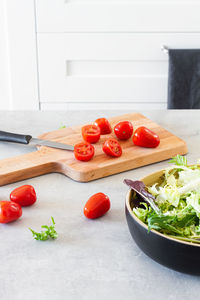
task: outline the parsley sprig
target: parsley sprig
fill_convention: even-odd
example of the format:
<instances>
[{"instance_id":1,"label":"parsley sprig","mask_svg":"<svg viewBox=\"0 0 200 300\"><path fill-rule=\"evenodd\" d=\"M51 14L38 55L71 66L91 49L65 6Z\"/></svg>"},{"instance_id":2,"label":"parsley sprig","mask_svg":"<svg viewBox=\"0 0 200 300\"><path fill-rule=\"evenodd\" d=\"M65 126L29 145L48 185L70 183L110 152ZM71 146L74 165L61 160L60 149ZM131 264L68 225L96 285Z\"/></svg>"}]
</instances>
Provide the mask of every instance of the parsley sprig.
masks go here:
<instances>
[{"instance_id":1,"label":"parsley sprig","mask_svg":"<svg viewBox=\"0 0 200 300\"><path fill-rule=\"evenodd\" d=\"M44 241L50 239L56 239L58 235L55 229L55 222L53 217L51 217L52 223L52 225L51 226L43 225L40 227L46 229L45 231L42 231L39 233L30 228L28 229L32 232L34 239Z\"/></svg>"},{"instance_id":2,"label":"parsley sprig","mask_svg":"<svg viewBox=\"0 0 200 300\"><path fill-rule=\"evenodd\" d=\"M67 125L61 124L59 128L60 129L66 128L66 126Z\"/></svg>"}]
</instances>

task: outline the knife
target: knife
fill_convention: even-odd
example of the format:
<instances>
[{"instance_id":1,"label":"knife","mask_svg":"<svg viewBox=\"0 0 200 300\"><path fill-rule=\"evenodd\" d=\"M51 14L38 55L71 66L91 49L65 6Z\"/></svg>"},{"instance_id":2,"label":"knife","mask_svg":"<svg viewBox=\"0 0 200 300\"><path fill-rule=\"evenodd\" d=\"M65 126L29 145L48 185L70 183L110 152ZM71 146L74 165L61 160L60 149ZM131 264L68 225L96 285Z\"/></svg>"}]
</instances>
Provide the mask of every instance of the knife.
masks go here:
<instances>
[{"instance_id":1,"label":"knife","mask_svg":"<svg viewBox=\"0 0 200 300\"><path fill-rule=\"evenodd\" d=\"M72 151L74 150L74 146L66 144L56 142L52 141L34 138L33 139L31 135L26 135L13 133L2 131L0 131L0 141L12 142L16 143L25 144L31 144L45 146L66 150L70 150Z\"/></svg>"}]
</instances>

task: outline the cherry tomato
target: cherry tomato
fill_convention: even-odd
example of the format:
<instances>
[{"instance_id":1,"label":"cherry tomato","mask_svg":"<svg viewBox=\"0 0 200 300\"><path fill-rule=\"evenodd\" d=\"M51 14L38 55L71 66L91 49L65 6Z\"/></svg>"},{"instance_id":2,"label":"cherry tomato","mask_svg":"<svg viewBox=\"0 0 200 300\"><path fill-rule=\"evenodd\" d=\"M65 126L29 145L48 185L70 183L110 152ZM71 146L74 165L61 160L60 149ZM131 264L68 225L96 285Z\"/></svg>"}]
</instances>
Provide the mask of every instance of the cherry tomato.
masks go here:
<instances>
[{"instance_id":1,"label":"cherry tomato","mask_svg":"<svg viewBox=\"0 0 200 300\"><path fill-rule=\"evenodd\" d=\"M89 161L94 155L94 147L90 144L86 142L82 142L80 143L75 145L74 148L74 155L77 160L84 161Z\"/></svg>"},{"instance_id":2,"label":"cherry tomato","mask_svg":"<svg viewBox=\"0 0 200 300\"><path fill-rule=\"evenodd\" d=\"M102 135L106 134L110 134L112 131L111 125L110 125L109 121L105 118L100 118L95 121L95 125L99 127L100 129L100 131Z\"/></svg>"},{"instance_id":3,"label":"cherry tomato","mask_svg":"<svg viewBox=\"0 0 200 300\"><path fill-rule=\"evenodd\" d=\"M137 128L134 133L133 138L133 143L138 146L150 148L154 148L158 146L160 143L160 139L158 135L149 129L143 126L138 128Z\"/></svg>"},{"instance_id":4,"label":"cherry tomato","mask_svg":"<svg viewBox=\"0 0 200 300\"><path fill-rule=\"evenodd\" d=\"M133 127L131 122L127 121L122 121L124 122L119 122L114 128L115 135L121 140L125 140L129 139L132 135L133 131Z\"/></svg>"},{"instance_id":5,"label":"cherry tomato","mask_svg":"<svg viewBox=\"0 0 200 300\"><path fill-rule=\"evenodd\" d=\"M0 201L0 223L8 223L16 220L21 217L22 213L22 209L20 205L17 203L10 201Z\"/></svg>"},{"instance_id":6,"label":"cherry tomato","mask_svg":"<svg viewBox=\"0 0 200 300\"><path fill-rule=\"evenodd\" d=\"M30 185L23 185L13 190L10 195L10 200L15 202L22 206L29 206L35 203L37 199L35 189Z\"/></svg>"},{"instance_id":7,"label":"cherry tomato","mask_svg":"<svg viewBox=\"0 0 200 300\"><path fill-rule=\"evenodd\" d=\"M95 143L99 141L100 137L100 128L98 126L94 125L87 125L82 127L82 135L84 140L89 143Z\"/></svg>"},{"instance_id":8,"label":"cherry tomato","mask_svg":"<svg viewBox=\"0 0 200 300\"><path fill-rule=\"evenodd\" d=\"M110 208L110 202L109 197L102 193L96 193L90 197L85 205L84 210L84 214L87 218L92 219L94 219L100 217L106 213Z\"/></svg>"},{"instance_id":9,"label":"cherry tomato","mask_svg":"<svg viewBox=\"0 0 200 300\"><path fill-rule=\"evenodd\" d=\"M117 140L110 138L109 139L105 141L102 147L103 151L108 155L114 157L120 157L122 154L122 149L120 145Z\"/></svg>"}]
</instances>

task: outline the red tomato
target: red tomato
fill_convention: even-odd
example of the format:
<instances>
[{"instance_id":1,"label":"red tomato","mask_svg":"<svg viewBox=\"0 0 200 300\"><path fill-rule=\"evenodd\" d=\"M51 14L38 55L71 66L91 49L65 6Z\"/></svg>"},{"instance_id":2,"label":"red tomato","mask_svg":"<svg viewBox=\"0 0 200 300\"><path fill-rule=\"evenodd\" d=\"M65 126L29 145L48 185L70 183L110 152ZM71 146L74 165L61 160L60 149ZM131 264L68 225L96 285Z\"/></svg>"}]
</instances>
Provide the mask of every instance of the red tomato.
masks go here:
<instances>
[{"instance_id":1,"label":"red tomato","mask_svg":"<svg viewBox=\"0 0 200 300\"><path fill-rule=\"evenodd\" d=\"M143 126L138 128L137 128L134 133L133 138L133 143L138 146L150 148L154 148L158 146L160 143L160 139L158 135L149 129Z\"/></svg>"},{"instance_id":2,"label":"red tomato","mask_svg":"<svg viewBox=\"0 0 200 300\"><path fill-rule=\"evenodd\" d=\"M106 134L110 134L112 131L111 125L110 125L109 121L105 118L100 118L95 121L95 125L99 127L100 129L100 131L102 135Z\"/></svg>"},{"instance_id":3,"label":"red tomato","mask_svg":"<svg viewBox=\"0 0 200 300\"><path fill-rule=\"evenodd\" d=\"M133 131L133 127L131 122L127 121L122 121L124 122L119 122L114 128L115 135L121 140L125 140L129 139L132 135Z\"/></svg>"},{"instance_id":4,"label":"red tomato","mask_svg":"<svg viewBox=\"0 0 200 300\"><path fill-rule=\"evenodd\" d=\"M86 142L81 142L83 143L76 144L74 147L74 155L77 160L84 161L89 161L94 155L94 147L90 144Z\"/></svg>"},{"instance_id":5,"label":"red tomato","mask_svg":"<svg viewBox=\"0 0 200 300\"><path fill-rule=\"evenodd\" d=\"M16 220L21 217L22 213L22 209L20 205L17 203L10 201L0 201L0 223L8 223Z\"/></svg>"},{"instance_id":6,"label":"red tomato","mask_svg":"<svg viewBox=\"0 0 200 300\"><path fill-rule=\"evenodd\" d=\"M90 219L94 219L100 217L106 213L110 208L110 202L109 197L102 193L96 193L88 199L87 203L85 204L84 211L84 215L88 218Z\"/></svg>"},{"instance_id":7,"label":"red tomato","mask_svg":"<svg viewBox=\"0 0 200 300\"><path fill-rule=\"evenodd\" d=\"M30 185L23 185L13 190L10 195L10 200L15 202L22 206L29 206L35 203L37 198L36 195L35 189Z\"/></svg>"},{"instance_id":8,"label":"red tomato","mask_svg":"<svg viewBox=\"0 0 200 300\"><path fill-rule=\"evenodd\" d=\"M100 128L98 126L94 125L87 125L82 127L82 135L84 140L89 143L95 143L99 141L100 137Z\"/></svg>"},{"instance_id":9,"label":"red tomato","mask_svg":"<svg viewBox=\"0 0 200 300\"><path fill-rule=\"evenodd\" d=\"M114 157L120 157L122 154L122 149L120 145L117 140L110 138L109 139L105 141L102 147L103 151L108 155Z\"/></svg>"}]
</instances>

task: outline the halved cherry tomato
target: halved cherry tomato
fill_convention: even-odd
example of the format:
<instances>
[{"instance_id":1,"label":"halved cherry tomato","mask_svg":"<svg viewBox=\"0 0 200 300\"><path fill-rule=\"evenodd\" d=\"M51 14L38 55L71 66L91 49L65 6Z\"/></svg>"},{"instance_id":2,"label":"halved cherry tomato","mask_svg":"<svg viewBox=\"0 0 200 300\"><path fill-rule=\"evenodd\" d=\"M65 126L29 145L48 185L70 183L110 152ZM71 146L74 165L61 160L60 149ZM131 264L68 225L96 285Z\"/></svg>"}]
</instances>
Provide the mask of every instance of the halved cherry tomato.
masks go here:
<instances>
[{"instance_id":1,"label":"halved cherry tomato","mask_svg":"<svg viewBox=\"0 0 200 300\"><path fill-rule=\"evenodd\" d=\"M100 128L98 126L94 125L87 125L82 127L82 135L84 140L89 143L94 143L98 142L98 141L100 138Z\"/></svg>"},{"instance_id":2,"label":"halved cherry tomato","mask_svg":"<svg viewBox=\"0 0 200 300\"><path fill-rule=\"evenodd\" d=\"M149 129L143 126L138 128L137 128L134 133L133 138L133 143L138 146L150 148L154 148L158 146L160 143L160 139L158 135Z\"/></svg>"},{"instance_id":3,"label":"halved cherry tomato","mask_svg":"<svg viewBox=\"0 0 200 300\"><path fill-rule=\"evenodd\" d=\"M122 154L122 149L120 145L117 140L110 138L109 139L105 141L102 147L103 151L108 155L114 157L120 157Z\"/></svg>"},{"instance_id":4,"label":"halved cherry tomato","mask_svg":"<svg viewBox=\"0 0 200 300\"><path fill-rule=\"evenodd\" d=\"M84 210L84 214L87 218L92 219L94 219L100 217L106 213L110 208L110 202L109 197L102 193L97 193L90 197L85 205Z\"/></svg>"},{"instance_id":5,"label":"halved cherry tomato","mask_svg":"<svg viewBox=\"0 0 200 300\"><path fill-rule=\"evenodd\" d=\"M101 134L103 135L105 134L109 134L113 131L112 130L111 126L109 122L106 118L100 118L95 121L95 125L99 126Z\"/></svg>"},{"instance_id":6,"label":"halved cherry tomato","mask_svg":"<svg viewBox=\"0 0 200 300\"><path fill-rule=\"evenodd\" d=\"M114 128L115 135L121 140L125 140L129 139L132 135L133 131L133 127L131 122L127 121L121 121L123 122L119 122Z\"/></svg>"},{"instance_id":7,"label":"halved cherry tomato","mask_svg":"<svg viewBox=\"0 0 200 300\"><path fill-rule=\"evenodd\" d=\"M36 195L36 193L34 187L30 185L23 185L13 190L10 195L10 200L15 202L22 206L29 206L35 203L37 198Z\"/></svg>"},{"instance_id":8,"label":"halved cherry tomato","mask_svg":"<svg viewBox=\"0 0 200 300\"><path fill-rule=\"evenodd\" d=\"M94 147L90 144L86 142L82 142L80 143L75 145L74 148L74 155L77 160L84 161L89 161L94 155Z\"/></svg>"},{"instance_id":9,"label":"halved cherry tomato","mask_svg":"<svg viewBox=\"0 0 200 300\"><path fill-rule=\"evenodd\" d=\"M17 203L10 201L0 201L0 223L8 223L16 220L21 217L22 213L22 209L20 205Z\"/></svg>"}]
</instances>

